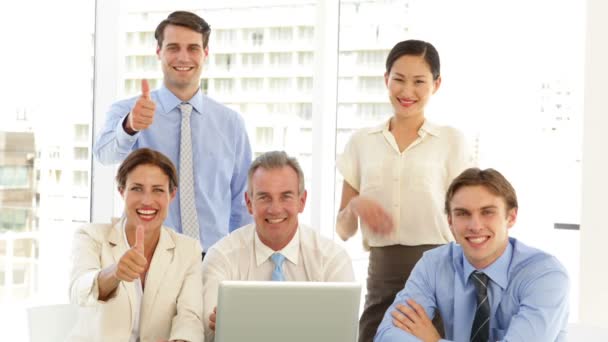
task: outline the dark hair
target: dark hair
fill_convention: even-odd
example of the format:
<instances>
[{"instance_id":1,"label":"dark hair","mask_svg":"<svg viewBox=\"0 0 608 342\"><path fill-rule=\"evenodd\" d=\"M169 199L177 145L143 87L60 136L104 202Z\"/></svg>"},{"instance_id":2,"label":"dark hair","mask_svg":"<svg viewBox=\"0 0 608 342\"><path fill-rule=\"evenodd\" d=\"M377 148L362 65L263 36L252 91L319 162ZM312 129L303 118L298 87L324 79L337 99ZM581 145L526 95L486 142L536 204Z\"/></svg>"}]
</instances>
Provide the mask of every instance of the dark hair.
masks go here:
<instances>
[{"instance_id":1,"label":"dark hair","mask_svg":"<svg viewBox=\"0 0 608 342\"><path fill-rule=\"evenodd\" d=\"M495 195L503 198L505 202L507 212L514 208L518 208L518 205L516 193L513 187L503 175L497 171L490 168L483 170L476 168L469 168L464 171L452 181L446 193L445 200L445 210L448 215L450 215L450 203L455 194L461 187L468 186L482 186Z\"/></svg>"},{"instance_id":2,"label":"dark hair","mask_svg":"<svg viewBox=\"0 0 608 342\"><path fill-rule=\"evenodd\" d=\"M281 168L287 166L291 167L296 173L298 177L299 187L299 194L304 193L305 185L303 171L296 158L288 156L286 152L282 151L270 151L262 154L255 159L250 166L248 173L248 190L249 196L253 196L252 181L253 175L258 168L261 168L267 170Z\"/></svg>"},{"instance_id":3,"label":"dark hair","mask_svg":"<svg viewBox=\"0 0 608 342\"><path fill-rule=\"evenodd\" d=\"M203 48L207 48L208 43L211 30L209 24L203 19L194 13L185 11L176 11L172 13L158 25L155 31L155 37L160 49L162 46L164 35L164 31L167 25L173 25L185 27L202 34L203 38Z\"/></svg>"},{"instance_id":4,"label":"dark hair","mask_svg":"<svg viewBox=\"0 0 608 342\"><path fill-rule=\"evenodd\" d=\"M440 75L440 60L438 52L433 45L427 42L418 40L406 40L398 43L392 48L387 57L386 62L386 72L390 73L392 67L395 61L404 55L421 56L423 57L431 70L433 80L437 80Z\"/></svg>"},{"instance_id":5,"label":"dark hair","mask_svg":"<svg viewBox=\"0 0 608 342\"><path fill-rule=\"evenodd\" d=\"M174 165L168 157L157 151L147 148L142 148L132 151L119 167L116 177L116 181L118 185L118 189L120 190L125 188L128 175L137 167L141 165L150 165L159 167L169 179L169 188L170 192L173 192L177 186L178 182L177 173Z\"/></svg>"}]
</instances>

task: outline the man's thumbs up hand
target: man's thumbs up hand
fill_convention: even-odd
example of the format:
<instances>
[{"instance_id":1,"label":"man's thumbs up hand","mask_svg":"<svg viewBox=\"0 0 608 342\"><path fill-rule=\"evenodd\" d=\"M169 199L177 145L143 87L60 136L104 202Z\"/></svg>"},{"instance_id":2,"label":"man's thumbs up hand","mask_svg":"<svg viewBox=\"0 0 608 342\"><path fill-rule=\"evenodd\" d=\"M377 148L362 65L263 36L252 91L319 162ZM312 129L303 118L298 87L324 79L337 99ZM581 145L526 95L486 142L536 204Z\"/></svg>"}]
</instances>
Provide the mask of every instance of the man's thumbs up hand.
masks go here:
<instances>
[{"instance_id":1,"label":"man's thumbs up hand","mask_svg":"<svg viewBox=\"0 0 608 342\"><path fill-rule=\"evenodd\" d=\"M154 101L151 98L149 85L147 79L142 79L141 87L142 91L141 95L137 100L134 106L128 116L128 120L126 120L126 131L133 134L138 131L148 128L153 122L156 105Z\"/></svg>"}]
</instances>

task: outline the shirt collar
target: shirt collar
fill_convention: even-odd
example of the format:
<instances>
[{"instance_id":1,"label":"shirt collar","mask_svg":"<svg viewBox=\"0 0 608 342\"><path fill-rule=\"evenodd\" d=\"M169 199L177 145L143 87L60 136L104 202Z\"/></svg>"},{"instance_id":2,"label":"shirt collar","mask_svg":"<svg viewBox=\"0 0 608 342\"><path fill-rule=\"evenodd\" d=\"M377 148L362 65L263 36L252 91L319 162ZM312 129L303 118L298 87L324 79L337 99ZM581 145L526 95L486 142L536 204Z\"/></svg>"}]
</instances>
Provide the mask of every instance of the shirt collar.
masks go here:
<instances>
[{"instance_id":1,"label":"shirt collar","mask_svg":"<svg viewBox=\"0 0 608 342\"><path fill-rule=\"evenodd\" d=\"M510 239L508 244L506 248L502 255L494 262L490 265L483 269L477 270L484 273L494 282L500 286L503 290L507 288L508 282L508 270L510 265L512 254L512 247ZM471 265L465 256L463 254L463 270L465 282L469 280L470 274L476 271L475 267Z\"/></svg>"},{"instance_id":2,"label":"shirt collar","mask_svg":"<svg viewBox=\"0 0 608 342\"><path fill-rule=\"evenodd\" d=\"M422 137L428 134L435 136L440 136L440 131L439 126L433 123L426 119L423 123L418 132L418 135ZM391 117L388 120L381 124L370 129L369 134L380 133L389 134L389 128Z\"/></svg>"},{"instance_id":3,"label":"shirt collar","mask_svg":"<svg viewBox=\"0 0 608 342\"><path fill-rule=\"evenodd\" d=\"M299 252L298 254L300 243L300 230L298 226L296 233L289 243L282 249L278 251L273 250L267 246L260 240L256 230L254 228L254 245L256 261L256 265L258 267L269 259L271 255L277 252L283 254L286 258L288 260L297 266L299 259Z\"/></svg>"},{"instance_id":4,"label":"shirt collar","mask_svg":"<svg viewBox=\"0 0 608 342\"><path fill-rule=\"evenodd\" d=\"M163 84L157 91L159 101L164 113L168 113L170 112L183 102L174 94ZM190 103L193 107L195 113L201 114L203 106L203 98L201 89L199 88L192 98L186 102Z\"/></svg>"},{"instance_id":5,"label":"shirt collar","mask_svg":"<svg viewBox=\"0 0 608 342\"><path fill-rule=\"evenodd\" d=\"M439 126L429 121L430 120L425 120L419 131L419 135L422 136L423 132L434 136L438 136L440 135L440 131Z\"/></svg>"},{"instance_id":6,"label":"shirt collar","mask_svg":"<svg viewBox=\"0 0 608 342\"><path fill-rule=\"evenodd\" d=\"M388 131L390 121L390 117L388 120L381 124L373 127L369 130L369 134L380 133L385 132L383 131Z\"/></svg>"}]
</instances>

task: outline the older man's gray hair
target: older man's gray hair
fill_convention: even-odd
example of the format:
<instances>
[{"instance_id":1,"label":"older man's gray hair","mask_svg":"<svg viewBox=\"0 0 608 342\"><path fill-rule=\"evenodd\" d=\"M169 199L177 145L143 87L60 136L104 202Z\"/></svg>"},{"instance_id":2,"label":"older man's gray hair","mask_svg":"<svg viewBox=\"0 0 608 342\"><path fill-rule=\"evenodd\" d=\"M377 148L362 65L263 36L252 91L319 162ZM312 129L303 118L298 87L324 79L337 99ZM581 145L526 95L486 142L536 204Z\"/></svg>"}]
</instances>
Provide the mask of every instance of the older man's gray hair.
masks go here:
<instances>
[{"instance_id":1,"label":"older man's gray hair","mask_svg":"<svg viewBox=\"0 0 608 342\"><path fill-rule=\"evenodd\" d=\"M297 173L299 184L299 195L305 192L305 184L303 172L296 158L288 156L285 151L270 151L262 154L255 159L250 166L248 173L248 192L249 196L252 196L252 179L253 175L258 168L262 168L267 170L279 168L286 166L290 167Z\"/></svg>"}]
</instances>

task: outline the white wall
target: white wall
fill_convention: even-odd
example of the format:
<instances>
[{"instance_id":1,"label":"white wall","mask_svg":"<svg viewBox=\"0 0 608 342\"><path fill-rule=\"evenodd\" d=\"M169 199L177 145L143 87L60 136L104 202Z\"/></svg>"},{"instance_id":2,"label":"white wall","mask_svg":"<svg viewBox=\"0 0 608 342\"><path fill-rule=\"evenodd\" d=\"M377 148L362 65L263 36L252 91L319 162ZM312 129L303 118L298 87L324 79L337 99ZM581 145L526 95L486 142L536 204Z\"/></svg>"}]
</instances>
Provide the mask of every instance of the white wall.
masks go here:
<instances>
[{"instance_id":1,"label":"white wall","mask_svg":"<svg viewBox=\"0 0 608 342\"><path fill-rule=\"evenodd\" d=\"M580 256L580 323L585 325L608 326L608 274L606 263L608 256L608 231L605 213L607 205L608 181L608 107L606 100L608 89L608 69L605 64L608 59L608 20L608 2L601 0L587 0L587 34L585 76L585 100L583 148L582 210L581 215Z\"/></svg>"}]
</instances>

